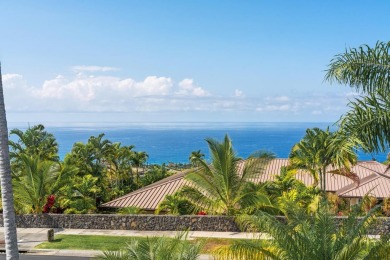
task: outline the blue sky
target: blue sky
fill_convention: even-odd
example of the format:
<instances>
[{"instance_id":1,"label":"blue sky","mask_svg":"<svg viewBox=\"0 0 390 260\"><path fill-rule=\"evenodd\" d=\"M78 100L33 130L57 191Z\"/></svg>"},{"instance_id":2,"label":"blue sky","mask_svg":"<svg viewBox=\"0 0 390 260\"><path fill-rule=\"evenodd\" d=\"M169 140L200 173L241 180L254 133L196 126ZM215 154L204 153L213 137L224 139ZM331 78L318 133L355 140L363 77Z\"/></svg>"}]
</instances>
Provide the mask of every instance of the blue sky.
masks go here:
<instances>
[{"instance_id":1,"label":"blue sky","mask_svg":"<svg viewBox=\"0 0 390 260\"><path fill-rule=\"evenodd\" d=\"M386 1L367 2L363 1L94 1L90 0L46 1L0 1L1 24L0 57L2 64L3 82L9 122L59 124L73 122L103 123L112 122L274 122L335 122L347 109L348 100L357 96L349 87L328 84L323 81L327 65L334 55L343 52L345 48L389 40L389 29L390 3Z\"/></svg>"}]
</instances>

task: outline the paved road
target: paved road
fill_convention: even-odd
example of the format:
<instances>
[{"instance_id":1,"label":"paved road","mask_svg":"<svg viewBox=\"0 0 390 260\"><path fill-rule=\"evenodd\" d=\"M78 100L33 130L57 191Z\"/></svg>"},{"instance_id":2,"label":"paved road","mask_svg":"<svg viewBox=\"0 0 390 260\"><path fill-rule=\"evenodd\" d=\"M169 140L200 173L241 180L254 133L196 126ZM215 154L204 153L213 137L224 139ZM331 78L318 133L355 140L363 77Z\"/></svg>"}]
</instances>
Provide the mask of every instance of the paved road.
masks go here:
<instances>
[{"instance_id":1,"label":"paved road","mask_svg":"<svg viewBox=\"0 0 390 260\"><path fill-rule=\"evenodd\" d=\"M75 260L82 260L91 259L93 258L85 257L66 256L49 256L37 255L33 256L31 255L27 255L21 254L20 256L20 260L41 260L39 259L46 260L68 260L66 259ZM5 253L0 255L0 260L6 259Z\"/></svg>"}]
</instances>

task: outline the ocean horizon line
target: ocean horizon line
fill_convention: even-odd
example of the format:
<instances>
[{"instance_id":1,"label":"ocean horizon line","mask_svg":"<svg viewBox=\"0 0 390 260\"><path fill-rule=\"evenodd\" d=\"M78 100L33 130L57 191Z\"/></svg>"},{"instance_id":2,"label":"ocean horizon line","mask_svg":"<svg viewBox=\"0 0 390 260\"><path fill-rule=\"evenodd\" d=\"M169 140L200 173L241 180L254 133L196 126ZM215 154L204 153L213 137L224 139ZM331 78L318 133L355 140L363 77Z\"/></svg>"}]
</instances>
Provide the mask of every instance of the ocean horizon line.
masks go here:
<instances>
[{"instance_id":1,"label":"ocean horizon line","mask_svg":"<svg viewBox=\"0 0 390 260\"><path fill-rule=\"evenodd\" d=\"M11 129L16 128L27 129L27 128L38 124L42 124L47 128L59 128L73 130L87 130L122 129L145 129L168 130L173 129L182 130L189 129L193 130L200 129L206 129L210 130L217 129L238 129L243 128L247 129L260 127L263 128L271 128L281 126L298 127L307 126L308 128L315 127L328 127L335 128L335 122L259 122L215 122L203 121L196 122L192 122L187 122L111 122L73 122L61 123L63 122L55 123L51 122L47 123L31 123L9 122L7 127Z\"/></svg>"}]
</instances>

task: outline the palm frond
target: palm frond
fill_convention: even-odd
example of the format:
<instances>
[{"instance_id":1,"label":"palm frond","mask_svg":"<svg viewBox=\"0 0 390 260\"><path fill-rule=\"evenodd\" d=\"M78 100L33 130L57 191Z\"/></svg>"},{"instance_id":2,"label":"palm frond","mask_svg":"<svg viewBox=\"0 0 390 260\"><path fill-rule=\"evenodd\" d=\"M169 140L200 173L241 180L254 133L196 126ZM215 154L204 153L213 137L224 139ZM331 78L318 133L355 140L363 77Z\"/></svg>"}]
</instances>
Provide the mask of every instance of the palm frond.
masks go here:
<instances>
[{"instance_id":1,"label":"palm frond","mask_svg":"<svg viewBox=\"0 0 390 260\"><path fill-rule=\"evenodd\" d=\"M268 244L264 241L252 240L238 240L234 241L233 245L220 247L216 249L212 252L214 259L219 260L229 259L230 260L239 260L243 259L252 260L279 259L275 255L270 252L271 251Z\"/></svg>"},{"instance_id":2,"label":"palm frond","mask_svg":"<svg viewBox=\"0 0 390 260\"><path fill-rule=\"evenodd\" d=\"M363 92L368 93L374 92L378 89L383 89L386 93L390 93L390 42L377 42L377 44L372 48L367 45L363 45L357 48L353 48L347 49L344 53L336 55L331 61L325 77L325 79L331 82L336 81L337 83L349 85Z\"/></svg>"},{"instance_id":3,"label":"palm frond","mask_svg":"<svg viewBox=\"0 0 390 260\"><path fill-rule=\"evenodd\" d=\"M349 136L353 138L356 138L361 141L361 148L367 152L377 152L386 151L390 145L390 100L387 92L381 89L380 90L350 102L349 105L350 109L338 122L341 129Z\"/></svg>"}]
</instances>

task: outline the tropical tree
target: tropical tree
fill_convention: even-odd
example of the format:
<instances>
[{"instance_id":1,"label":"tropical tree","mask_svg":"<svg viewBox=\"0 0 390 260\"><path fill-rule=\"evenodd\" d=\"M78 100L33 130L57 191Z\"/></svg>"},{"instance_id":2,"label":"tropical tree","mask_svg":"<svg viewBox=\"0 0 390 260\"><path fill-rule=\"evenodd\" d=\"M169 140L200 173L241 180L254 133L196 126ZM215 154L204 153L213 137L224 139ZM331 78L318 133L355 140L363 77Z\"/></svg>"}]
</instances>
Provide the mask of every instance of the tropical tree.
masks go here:
<instances>
[{"instance_id":1,"label":"tropical tree","mask_svg":"<svg viewBox=\"0 0 390 260\"><path fill-rule=\"evenodd\" d=\"M106 174L109 180L110 184L111 193L111 197L117 197L125 194L134 189L135 187L132 165L133 151L131 150L135 147L133 145L125 146L121 146L121 143L113 143L111 147L110 151L106 156L106 168L107 166Z\"/></svg>"},{"instance_id":2,"label":"tropical tree","mask_svg":"<svg viewBox=\"0 0 390 260\"><path fill-rule=\"evenodd\" d=\"M132 164L136 169L136 183L139 184L139 170L144 164L147 160L149 156L148 155L146 152L142 152L136 151L133 154L132 160Z\"/></svg>"},{"instance_id":3,"label":"tropical tree","mask_svg":"<svg viewBox=\"0 0 390 260\"><path fill-rule=\"evenodd\" d=\"M286 167L282 167L280 172L281 173L274 176L274 180L265 182L264 187L268 194L273 197L276 198L282 195L283 192L286 192L291 190L299 186L305 185L300 181L295 178L295 172L293 171L289 171Z\"/></svg>"},{"instance_id":4,"label":"tropical tree","mask_svg":"<svg viewBox=\"0 0 390 260\"><path fill-rule=\"evenodd\" d=\"M169 214L178 215L182 215L189 214L193 213L193 206L189 201L185 199L178 192L171 195L167 195L164 199L158 206L155 213L159 215L161 211L168 212Z\"/></svg>"},{"instance_id":5,"label":"tropical tree","mask_svg":"<svg viewBox=\"0 0 390 260\"><path fill-rule=\"evenodd\" d=\"M144 175L139 181L138 185L142 187L149 185L165 178L169 176L169 174L165 166L165 164L161 165L163 166L159 166L155 165L144 174Z\"/></svg>"},{"instance_id":6,"label":"tropical tree","mask_svg":"<svg viewBox=\"0 0 390 260\"><path fill-rule=\"evenodd\" d=\"M79 170L77 175L80 177L87 175L91 175L97 178L98 183L103 187L99 192L95 194L96 206L100 206L101 202L106 200L111 199L110 193L110 189L108 187L109 183L109 179L107 176L107 166L109 163L109 158L112 151L112 143L108 140L103 138L105 134L101 134L97 136L91 136L86 144L79 142L74 144L71 152L67 154L64 161L66 165L72 165L76 166Z\"/></svg>"},{"instance_id":7,"label":"tropical tree","mask_svg":"<svg viewBox=\"0 0 390 260\"><path fill-rule=\"evenodd\" d=\"M251 182L255 177L261 174L268 162L274 157L273 154L266 152L261 152L251 155L245 162L241 162L240 158L236 157L230 138L226 135L224 139L221 143L211 138L206 139L210 150L211 158L211 162L210 166L204 159L199 158L195 161L199 166L197 170L189 174L184 178L190 183L182 189L181 195L199 208L210 213L233 215L247 207L270 205L270 202L264 191L257 189L253 189Z\"/></svg>"},{"instance_id":8,"label":"tropical tree","mask_svg":"<svg viewBox=\"0 0 390 260\"><path fill-rule=\"evenodd\" d=\"M13 183L15 195L15 202L18 209L24 213L43 213L43 208L46 203L48 196L53 195L57 195L58 191L67 183L68 183L71 177L76 174L77 170L74 166L67 165L63 165L58 162L49 161L40 159L39 156L29 156L24 154L20 156L21 162L21 166L18 171L14 175Z\"/></svg>"},{"instance_id":9,"label":"tropical tree","mask_svg":"<svg viewBox=\"0 0 390 260\"><path fill-rule=\"evenodd\" d=\"M17 137L17 141L10 140L9 143L11 149L10 154L11 161L13 166L17 168L21 160L21 155L34 156L39 156L40 159L45 160L55 161L59 161L58 150L58 145L55 138L53 134L46 132L44 125L39 124L29 128L24 131L18 129L14 129L10 131L10 135L13 135Z\"/></svg>"},{"instance_id":10,"label":"tropical tree","mask_svg":"<svg viewBox=\"0 0 390 260\"><path fill-rule=\"evenodd\" d=\"M358 217L360 210L360 205L354 208L353 212L338 225L333 216L329 212L329 208L326 202L322 201L315 213L309 212L302 208L293 201L284 208L286 217L286 221L284 222L274 216L260 211L256 214L251 216L247 215L239 217L238 220L244 230L253 231L260 231L268 234L273 238L268 240L260 239L238 241L228 247L222 247L215 252L217 259L279 259L283 260L308 259L332 259L336 260L353 259L388 259L390 248L388 237L384 237L380 240L373 240L369 238L368 233L369 229L375 221L375 214L379 208L378 206L359 220Z\"/></svg>"},{"instance_id":11,"label":"tropical tree","mask_svg":"<svg viewBox=\"0 0 390 260\"><path fill-rule=\"evenodd\" d=\"M15 219L14 202L12 185L11 168L10 163L9 150L8 129L7 124L5 107L2 81L1 68L1 63L0 65L0 170L2 202L3 210L3 218L4 232L6 252L6 258L9 260L15 260L19 259L16 228Z\"/></svg>"},{"instance_id":12,"label":"tropical tree","mask_svg":"<svg viewBox=\"0 0 390 260\"><path fill-rule=\"evenodd\" d=\"M192 151L189 157L189 159L190 163L194 166L197 166L197 162L201 159L203 159L205 155L200 151L202 150L198 150L196 151Z\"/></svg>"},{"instance_id":13,"label":"tropical tree","mask_svg":"<svg viewBox=\"0 0 390 260\"><path fill-rule=\"evenodd\" d=\"M359 141L352 141L345 136L340 132L330 132L329 129L324 130L317 128L307 129L306 134L300 142L294 145L289 156L290 164L290 168L304 170L312 175L314 182L313 186L317 186L319 181L321 190L326 191L326 173L329 166L333 166L331 173L345 176L357 182L359 181L359 177L350 171L350 167L357 163L357 157L353 146Z\"/></svg>"},{"instance_id":14,"label":"tropical tree","mask_svg":"<svg viewBox=\"0 0 390 260\"><path fill-rule=\"evenodd\" d=\"M77 176L67 185L63 187L60 191L61 196L63 197L59 200L59 204L62 209L64 209L64 213L69 214L75 214L73 213L81 214L90 213L96 211L96 199L97 195L101 192L102 187L98 183L98 178L88 174L81 177Z\"/></svg>"},{"instance_id":15,"label":"tropical tree","mask_svg":"<svg viewBox=\"0 0 390 260\"><path fill-rule=\"evenodd\" d=\"M264 183L264 189L269 196L273 205L276 205L279 215L284 213L279 209L283 208L284 201L288 198L294 200L296 204L300 205L303 208L307 208L311 207L311 202L320 194L319 190L315 187L306 186L304 183L296 179L295 172L294 170L288 170L287 167L282 167L280 174L275 176L275 179Z\"/></svg>"},{"instance_id":16,"label":"tropical tree","mask_svg":"<svg viewBox=\"0 0 390 260\"><path fill-rule=\"evenodd\" d=\"M332 82L348 85L361 93L363 95L349 103L350 111L345 114L338 122L341 129L347 133L347 135L358 137L362 142L364 151L373 152L386 151L390 145L390 100L389 96L390 92L390 42L377 42L374 47L363 45L357 48L349 48L343 53L337 55L330 61L325 79Z\"/></svg>"}]
</instances>

